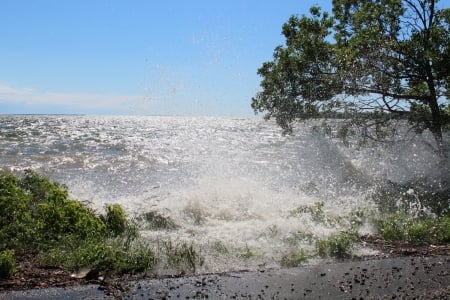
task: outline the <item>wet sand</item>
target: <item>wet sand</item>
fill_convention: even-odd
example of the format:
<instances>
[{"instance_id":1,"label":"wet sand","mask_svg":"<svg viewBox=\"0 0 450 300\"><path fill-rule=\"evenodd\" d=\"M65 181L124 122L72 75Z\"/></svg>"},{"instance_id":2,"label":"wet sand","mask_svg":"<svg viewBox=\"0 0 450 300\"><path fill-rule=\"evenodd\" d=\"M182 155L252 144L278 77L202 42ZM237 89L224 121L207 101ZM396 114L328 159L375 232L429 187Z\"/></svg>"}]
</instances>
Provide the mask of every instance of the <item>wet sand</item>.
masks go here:
<instances>
[{"instance_id":1,"label":"wet sand","mask_svg":"<svg viewBox=\"0 0 450 300\"><path fill-rule=\"evenodd\" d=\"M176 278L152 279L123 282L129 289L123 292L113 294L101 289L99 285L93 285L21 291L12 291L0 293L0 299L111 299L118 297L125 299L450 299L450 255L443 256L382 258L359 261L350 261L282 269L277 269L254 272L244 272L190 276Z\"/></svg>"}]
</instances>

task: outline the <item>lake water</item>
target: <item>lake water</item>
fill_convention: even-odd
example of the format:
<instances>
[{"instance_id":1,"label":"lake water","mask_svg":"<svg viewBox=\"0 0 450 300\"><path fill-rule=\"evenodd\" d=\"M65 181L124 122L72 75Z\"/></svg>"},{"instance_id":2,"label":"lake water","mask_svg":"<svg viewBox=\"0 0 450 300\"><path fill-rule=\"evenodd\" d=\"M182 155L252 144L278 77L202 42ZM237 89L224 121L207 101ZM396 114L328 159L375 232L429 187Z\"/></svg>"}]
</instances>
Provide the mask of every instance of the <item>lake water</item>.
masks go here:
<instances>
[{"instance_id":1,"label":"lake water","mask_svg":"<svg viewBox=\"0 0 450 300\"><path fill-rule=\"evenodd\" d=\"M105 204L120 203L132 217L150 211L172 218L179 227L175 230L143 230L143 235L152 242L169 239L173 241L193 241L207 258L203 271L218 271L265 266L277 266L283 256L300 248L311 249L311 238L319 238L348 228L350 221L318 222L311 213L294 214L300 208L323 203L323 213L337 220L357 210L371 210L375 207L368 196L378 181L387 180L400 182L432 176L438 160L421 139L412 140L392 146L360 149L344 147L338 140L328 138L307 124L299 125L292 136L284 136L275 124L256 118L67 116L66 116L0 116L0 167L18 172L30 168L68 186L73 197L87 202L101 213ZM371 232L370 226L363 226L361 230Z\"/></svg>"}]
</instances>

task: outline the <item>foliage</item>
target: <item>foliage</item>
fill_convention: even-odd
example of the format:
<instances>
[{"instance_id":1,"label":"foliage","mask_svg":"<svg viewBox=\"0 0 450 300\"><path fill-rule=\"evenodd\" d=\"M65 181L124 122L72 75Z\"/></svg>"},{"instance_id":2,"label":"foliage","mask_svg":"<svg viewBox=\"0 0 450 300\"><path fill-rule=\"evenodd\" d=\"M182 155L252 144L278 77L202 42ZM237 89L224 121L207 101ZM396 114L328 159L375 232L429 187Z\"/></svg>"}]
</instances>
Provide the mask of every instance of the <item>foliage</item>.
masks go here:
<instances>
[{"instance_id":1,"label":"foliage","mask_svg":"<svg viewBox=\"0 0 450 300\"><path fill-rule=\"evenodd\" d=\"M29 208L31 197L19 187L17 178L11 174L1 174L0 177L0 251L8 249L21 249L27 247L27 241L31 240L34 234L34 224Z\"/></svg>"},{"instance_id":2,"label":"foliage","mask_svg":"<svg viewBox=\"0 0 450 300\"><path fill-rule=\"evenodd\" d=\"M127 272L136 272L152 268L155 264L155 256L153 250L139 239L137 226L127 218L126 212L117 204L107 206L105 216L100 216L80 202L69 198L67 188L40 175L28 169L22 178L18 178L11 174L0 174L0 251L10 249L20 252L36 255L39 261L48 265L62 266L73 269L82 266L86 266L118 273Z\"/></svg>"},{"instance_id":3,"label":"foliage","mask_svg":"<svg viewBox=\"0 0 450 300\"><path fill-rule=\"evenodd\" d=\"M438 240L442 242L443 243L450 243L450 216L445 216L440 219L438 225L439 230L438 231Z\"/></svg>"},{"instance_id":4,"label":"foliage","mask_svg":"<svg viewBox=\"0 0 450 300\"><path fill-rule=\"evenodd\" d=\"M318 255L324 257L331 257L344 258L350 256L350 251L351 247L356 240L356 235L344 232L340 233L331 235L326 238L320 239L316 242L316 250Z\"/></svg>"},{"instance_id":5,"label":"foliage","mask_svg":"<svg viewBox=\"0 0 450 300\"><path fill-rule=\"evenodd\" d=\"M8 278L14 275L16 272L14 254L15 253L11 250L4 250L0 252L0 278Z\"/></svg>"},{"instance_id":6,"label":"foliage","mask_svg":"<svg viewBox=\"0 0 450 300\"><path fill-rule=\"evenodd\" d=\"M265 62L257 73L262 77L261 90L252 99L252 107L255 112L266 112L265 118L274 118L285 132L290 132L294 120L321 117L343 118L346 122L339 122L344 128L342 133L354 132L365 138L380 140L390 136L394 128L408 119L412 128L419 132L429 130L435 138L440 155L446 155L447 147L442 138L442 130L450 124L448 108L450 81L450 8L438 9L438 0L383 0L379 1L347 0L335 0L333 6L332 15L315 6L310 9L311 16L291 16L281 29L286 40L285 45L276 47L273 54L273 61Z\"/></svg>"},{"instance_id":7,"label":"foliage","mask_svg":"<svg viewBox=\"0 0 450 300\"><path fill-rule=\"evenodd\" d=\"M118 236L124 233L128 225L127 220L128 217L126 213L123 209L119 204L110 204L105 207L106 214L104 217L104 221L106 225L106 229L109 234L114 237Z\"/></svg>"},{"instance_id":8,"label":"foliage","mask_svg":"<svg viewBox=\"0 0 450 300\"><path fill-rule=\"evenodd\" d=\"M297 267L307 262L310 257L310 256L305 250L301 249L299 251L295 251L283 256L281 260L281 265L287 267Z\"/></svg>"},{"instance_id":9,"label":"foliage","mask_svg":"<svg viewBox=\"0 0 450 300\"><path fill-rule=\"evenodd\" d=\"M174 268L179 270L184 273L189 270L195 272L197 266L202 266L204 263L204 259L202 255L197 251L192 243L180 242L174 242L170 240L166 241L162 241L161 246L163 255L164 253L167 268Z\"/></svg>"},{"instance_id":10,"label":"foliage","mask_svg":"<svg viewBox=\"0 0 450 300\"><path fill-rule=\"evenodd\" d=\"M69 237L62 243L46 252L41 253L38 257L38 261L47 265L63 266L69 269L74 270L84 266L88 266L93 269L99 270L105 270L116 273L134 273L154 268L156 261L155 253L149 246L139 240L135 239L130 244L125 237L117 239L108 239L101 242L91 239L76 241Z\"/></svg>"},{"instance_id":11,"label":"foliage","mask_svg":"<svg viewBox=\"0 0 450 300\"><path fill-rule=\"evenodd\" d=\"M396 213L385 215L377 219L375 223L383 238L387 240L393 240L408 241L414 243L450 243L450 217L446 216L441 218L435 218L431 216L421 217L416 217L409 215L403 212Z\"/></svg>"},{"instance_id":12,"label":"foliage","mask_svg":"<svg viewBox=\"0 0 450 300\"><path fill-rule=\"evenodd\" d=\"M11 248L26 251L46 250L65 236L71 235L78 239L97 238L103 235L105 230L105 223L89 209L76 200L69 199L67 189L28 169L20 180L11 174L4 174L0 176L0 201L1 221L0 237L2 237L0 244L2 249Z\"/></svg>"},{"instance_id":13,"label":"foliage","mask_svg":"<svg viewBox=\"0 0 450 300\"><path fill-rule=\"evenodd\" d=\"M46 247L58 242L66 235L73 235L76 239L97 238L102 236L105 230L105 225L98 216L93 215L89 210L76 200L60 198L52 199L51 197L48 201L39 204L36 209L35 218L37 225L37 235L39 244L38 247Z\"/></svg>"}]
</instances>

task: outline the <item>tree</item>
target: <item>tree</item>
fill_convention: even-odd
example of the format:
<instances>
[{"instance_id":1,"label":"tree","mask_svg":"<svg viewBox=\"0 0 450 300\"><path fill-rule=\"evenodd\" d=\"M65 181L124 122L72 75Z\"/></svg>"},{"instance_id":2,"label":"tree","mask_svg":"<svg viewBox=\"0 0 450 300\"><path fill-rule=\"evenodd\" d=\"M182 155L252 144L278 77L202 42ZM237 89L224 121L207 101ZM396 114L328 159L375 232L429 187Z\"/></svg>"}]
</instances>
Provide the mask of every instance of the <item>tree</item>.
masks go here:
<instances>
[{"instance_id":1,"label":"tree","mask_svg":"<svg viewBox=\"0 0 450 300\"><path fill-rule=\"evenodd\" d=\"M287 45L275 47L272 61L264 63L257 73L262 77L261 89L252 100L252 107L255 112L266 112L265 118L275 118L278 124L287 132L291 131L294 120L321 117L343 117L347 121L346 126L357 126L364 135L376 139L381 138L386 131L407 119L409 126L418 132L429 130L435 139L438 153L443 156L447 155L448 148L443 139L443 130L450 125L450 8L438 9L436 0L333 0L333 16L314 5L310 10L311 16L291 16L281 29Z\"/></svg>"}]
</instances>

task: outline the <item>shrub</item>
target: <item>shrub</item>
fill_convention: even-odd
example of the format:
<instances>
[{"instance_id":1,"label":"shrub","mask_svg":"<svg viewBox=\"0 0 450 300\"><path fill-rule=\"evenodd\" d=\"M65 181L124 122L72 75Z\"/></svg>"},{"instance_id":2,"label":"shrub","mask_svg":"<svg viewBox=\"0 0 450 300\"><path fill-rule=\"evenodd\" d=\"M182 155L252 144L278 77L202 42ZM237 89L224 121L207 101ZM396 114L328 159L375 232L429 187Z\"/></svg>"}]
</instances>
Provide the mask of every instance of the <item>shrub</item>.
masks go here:
<instances>
[{"instance_id":1,"label":"shrub","mask_svg":"<svg viewBox=\"0 0 450 300\"><path fill-rule=\"evenodd\" d=\"M406 240L406 234L404 229L407 221L407 217L406 213L402 212L391 214L384 216L375 221L377 227L381 233L383 238L387 240Z\"/></svg>"},{"instance_id":2,"label":"shrub","mask_svg":"<svg viewBox=\"0 0 450 300\"><path fill-rule=\"evenodd\" d=\"M21 189L31 197L31 210L34 211L34 209L38 204L50 201L58 203L58 202L68 200L68 188L64 185L60 185L59 183L50 181L49 179L39 174L32 170L29 169L25 171L25 175L18 182L18 187Z\"/></svg>"},{"instance_id":3,"label":"shrub","mask_svg":"<svg viewBox=\"0 0 450 300\"><path fill-rule=\"evenodd\" d=\"M202 266L204 262L203 256L197 251L192 243L180 242L176 243L169 240L167 241L163 241L161 245L162 247L161 251L165 257L166 263L166 268L174 268L179 270L183 273L188 270L195 272L197 265Z\"/></svg>"},{"instance_id":4,"label":"shrub","mask_svg":"<svg viewBox=\"0 0 450 300\"><path fill-rule=\"evenodd\" d=\"M350 250L352 245L356 239L355 235L344 232L337 234L333 234L328 237L323 239L319 239L316 243L316 250L318 255L323 257L327 257L327 256L331 257L344 258L350 256Z\"/></svg>"},{"instance_id":5,"label":"shrub","mask_svg":"<svg viewBox=\"0 0 450 300\"><path fill-rule=\"evenodd\" d=\"M20 249L27 248L27 242L34 234L33 220L29 211L30 197L22 189L18 187L18 181L16 177L11 174L1 174L0 177L0 250L11 249Z\"/></svg>"},{"instance_id":6,"label":"shrub","mask_svg":"<svg viewBox=\"0 0 450 300\"><path fill-rule=\"evenodd\" d=\"M11 250L5 250L0 252L0 278L8 278L14 275L16 272L14 254L15 253Z\"/></svg>"},{"instance_id":7,"label":"shrub","mask_svg":"<svg viewBox=\"0 0 450 300\"><path fill-rule=\"evenodd\" d=\"M119 204L113 204L109 205L106 205L105 210L106 210L106 214L104 218L106 225L107 230L110 235L114 237L123 234L127 228L128 224L127 218L127 214Z\"/></svg>"},{"instance_id":8,"label":"shrub","mask_svg":"<svg viewBox=\"0 0 450 300\"><path fill-rule=\"evenodd\" d=\"M105 232L105 225L99 217L93 214L93 212L86 208L79 202L75 200L63 199L56 200L58 201L51 200L41 203L37 206L36 213L37 227L39 231L40 240L46 244L59 241L64 235L73 235L81 239L93 237L101 237Z\"/></svg>"},{"instance_id":9,"label":"shrub","mask_svg":"<svg viewBox=\"0 0 450 300\"><path fill-rule=\"evenodd\" d=\"M67 188L40 175L28 169L23 178L17 178L11 174L0 174L0 251L10 249L36 255L39 262L55 266L62 266L72 269L83 266L107 270L113 273L136 272L152 268L155 264L155 256L153 250L139 239L137 227L134 223L128 220L126 214L120 205L116 204L106 207L106 215L101 217L80 202L69 198ZM5 252L2 256L2 269L7 270L12 254ZM5 276L11 272L4 271Z\"/></svg>"},{"instance_id":10,"label":"shrub","mask_svg":"<svg viewBox=\"0 0 450 300\"><path fill-rule=\"evenodd\" d=\"M420 217L416 217L408 215L405 213L401 212L383 216L378 219L375 222L378 229L381 233L383 238L387 240L408 241L414 243L446 243L450 242L450 217L434 218L430 216Z\"/></svg>"},{"instance_id":11,"label":"shrub","mask_svg":"<svg viewBox=\"0 0 450 300\"><path fill-rule=\"evenodd\" d=\"M450 243L450 217L448 216L441 218L440 222L439 220L438 232L438 236L440 241L444 243Z\"/></svg>"},{"instance_id":12,"label":"shrub","mask_svg":"<svg viewBox=\"0 0 450 300\"><path fill-rule=\"evenodd\" d=\"M416 220L412 219L407 222L405 228L407 240L414 243L432 243L437 241L436 231L437 227L435 227L435 221L428 218L421 220Z\"/></svg>"}]
</instances>

